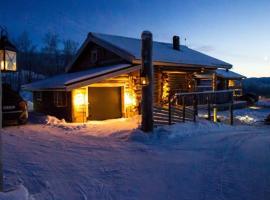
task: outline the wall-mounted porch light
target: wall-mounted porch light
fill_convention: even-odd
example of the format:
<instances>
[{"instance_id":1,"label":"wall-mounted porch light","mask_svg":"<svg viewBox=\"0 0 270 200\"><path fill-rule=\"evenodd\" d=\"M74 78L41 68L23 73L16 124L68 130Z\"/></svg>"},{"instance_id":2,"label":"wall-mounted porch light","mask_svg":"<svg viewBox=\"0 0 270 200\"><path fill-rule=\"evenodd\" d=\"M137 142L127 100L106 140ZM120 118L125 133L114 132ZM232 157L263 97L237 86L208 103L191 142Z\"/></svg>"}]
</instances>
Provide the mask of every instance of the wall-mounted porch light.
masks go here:
<instances>
[{"instance_id":1,"label":"wall-mounted porch light","mask_svg":"<svg viewBox=\"0 0 270 200\"><path fill-rule=\"evenodd\" d=\"M84 90L82 89L76 89L74 92L74 104L76 107L85 106L87 101L86 98L86 94Z\"/></svg>"},{"instance_id":2,"label":"wall-mounted porch light","mask_svg":"<svg viewBox=\"0 0 270 200\"><path fill-rule=\"evenodd\" d=\"M15 46L8 40L7 31L4 29L0 27L1 28L0 43L0 64L1 72L17 71L17 50Z\"/></svg>"},{"instance_id":3,"label":"wall-mounted porch light","mask_svg":"<svg viewBox=\"0 0 270 200\"><path fill-rule=\"evenodd\" d=\"M124 100L125 106L128 106L126 107L131 106L136 106L136 98L134 97L135 96L129 93L125 92L124 96Z\"/></svg>"},{"instance_id":4,"label":"wall-mounted porch light","mask_svg":"<svg viewBox=\"0 0 270 200\"><path fill-rule=\"evenodd\" d=\"M201 73L204 73L205 72L205 68L201 68Z\"/></svg>"}]
</instances>

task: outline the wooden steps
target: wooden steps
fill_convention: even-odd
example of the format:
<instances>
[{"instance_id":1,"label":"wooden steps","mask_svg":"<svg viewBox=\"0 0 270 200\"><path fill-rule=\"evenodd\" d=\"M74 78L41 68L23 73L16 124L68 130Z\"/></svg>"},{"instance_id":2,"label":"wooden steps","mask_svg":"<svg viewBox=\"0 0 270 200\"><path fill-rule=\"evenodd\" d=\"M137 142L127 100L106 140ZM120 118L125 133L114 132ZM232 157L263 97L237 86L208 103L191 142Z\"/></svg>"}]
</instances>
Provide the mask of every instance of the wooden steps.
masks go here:
<instances>
[{"instance_id":1,"label":"wooden steps","mask_svg":"<svg viewBox=\"0 0 270 200\"><path fill-rule=\"evenodd\" d=\"M186 121L192 121L194 112L190 108L186 108L185 111L185 120L183 120L183 111L181 107L172 106L171 109L171 124L180 123ZM154 120L154 125L157 126L165 125L169 125L169 110L168 106L154 106L153 112Z\"/></svg>"}]
</instances>

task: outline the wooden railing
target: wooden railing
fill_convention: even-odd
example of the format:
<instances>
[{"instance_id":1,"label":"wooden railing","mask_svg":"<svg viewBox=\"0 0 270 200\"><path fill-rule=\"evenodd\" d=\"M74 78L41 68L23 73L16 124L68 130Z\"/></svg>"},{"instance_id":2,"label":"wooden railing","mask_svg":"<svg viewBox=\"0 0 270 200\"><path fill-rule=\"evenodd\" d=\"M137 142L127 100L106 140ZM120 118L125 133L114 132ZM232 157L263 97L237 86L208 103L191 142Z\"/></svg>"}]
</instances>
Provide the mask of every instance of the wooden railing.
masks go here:
<instances>
[{"instance_id":1,"label":"wooden railing","mask_svg":"<svg viewBox=\"0 0 270 200\"><path fill-rule=\"evenodd\" d=\"M233 90L220 90L218 91L207 91L201 92L181 93L177 93L171 96L171 101L175 104L182 105L184 100L186 105L192 105L195 103L198 105L205 105L209 103L212 104L222 104L231 103L233 100Z\"/></svg>"},{"instance_id":2,"label":"wooden railing","mask_svg":"<svg viewBox=\"0 0 270 200\"><path fill-rule=\"evenodd\" d=\"M169 102L167 107L163 106L164 107L156 106L154 109L154 122L162 122L162 124L172 124L178 122L184 122L188 120L196 121L196 117L198 114L198 105L207 105L208 113L208 119L211 120L211 109L220 106L228 106L230 111L230 123L233 124L233 90L223 90L219 91L206 91L202 92L180 93L176 93L169 96Z\"/></svg>"}]
</instances>

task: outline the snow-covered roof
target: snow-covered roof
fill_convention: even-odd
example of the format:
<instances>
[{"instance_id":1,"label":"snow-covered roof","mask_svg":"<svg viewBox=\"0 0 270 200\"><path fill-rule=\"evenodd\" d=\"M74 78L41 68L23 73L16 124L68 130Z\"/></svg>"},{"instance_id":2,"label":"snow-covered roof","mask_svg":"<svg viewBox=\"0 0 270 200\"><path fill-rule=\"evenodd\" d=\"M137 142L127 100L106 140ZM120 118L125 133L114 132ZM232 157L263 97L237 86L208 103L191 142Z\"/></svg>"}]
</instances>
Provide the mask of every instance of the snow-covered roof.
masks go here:
<instances>
[{"instance_id":1,"label":"snow-covered roof","mask_svg":"<svg viewBox=\"0 0 270 200\"><path fill-rule=\"evenodd\" d=\"M194 50L184 45L180 45L180 51L173 49L173 44L171 43L158 42L154 41L153 44L153 61L156 66L158 63L162 63L159 65L164 65L165 62L168 65L188 65L194 67L199 66L220 68L224 68L228 69L233 66L230 64L215 58ZM127 60L132 62L141 60L141 40L139 39L105 34L95 33L90 32L86 40L82 46L78 54L80 54L87 46L91 42L97 43L99 45L117 54L121 57L125 57ZM71 65L68 69L72 68L72 63ZM76 59L75 60L73 63L75 63Z\"/></svg>"},{"instance_id":2,"label":"snow-covered roof","mask_svg":"<svg viewBox=\"0 0 270 200\"><path fill-rule=\"evenodd\" d=\"M227 79L241 79L246 78L246 77L235 72L227 70L219 69L217 69L216 72L217 76Z\"/></svg>"},{"instance_id":3,"label":"snow-covered roof","mask_svg":"<svg viewBox=\"0 0 270 200\"><path fill-rule=\"evenodd\" d=\"M67 73L59 75L46 79L28 84L22 86L23 89L32 91L51 90L69 90L75 88L79 85L81 87L100 81L106 78L110 78L114 76L116 76L120 73L126 73L137 70L141 67L139 66L133 66L130 64L117 64L119 65L106 66L93 68L88 70L71 73Z\"/></svg>"}]
</instances>

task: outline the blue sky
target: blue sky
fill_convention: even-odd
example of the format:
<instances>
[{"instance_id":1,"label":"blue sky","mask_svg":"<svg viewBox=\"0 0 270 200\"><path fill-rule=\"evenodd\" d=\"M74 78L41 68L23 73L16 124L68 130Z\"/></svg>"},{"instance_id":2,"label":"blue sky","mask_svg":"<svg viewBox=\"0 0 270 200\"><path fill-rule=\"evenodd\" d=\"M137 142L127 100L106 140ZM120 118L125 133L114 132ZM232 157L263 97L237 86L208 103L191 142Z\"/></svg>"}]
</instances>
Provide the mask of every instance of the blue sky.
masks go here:
<instances>
[{"instance_id":1,"label":"blue sky","mask_svg":"<svg viewBox=\"0 0 270 200\"><path fill-rule=\"evenodd\" d=\"M45 33L49 31L58 33L63 38L70 38L81 43L89 31L115 34L134 37L140 37L142 30L148 30L152 31L155 40L170 42L173 35L178 34L182 39L182 43L190 47L228 62L234 65L234 70L243 74L249 77L255 77L270 76L270 27L269 23L270 15L270 1L230 0L91 0L48 0L44 1L30 0L14 0L3 2L0 8L0 25L6 25L11 36L15 37L20 33L24 31L28 31L35 44L40 44ZM186 43L183 38L187 38Z\"/></svg>"}]
</instances>

